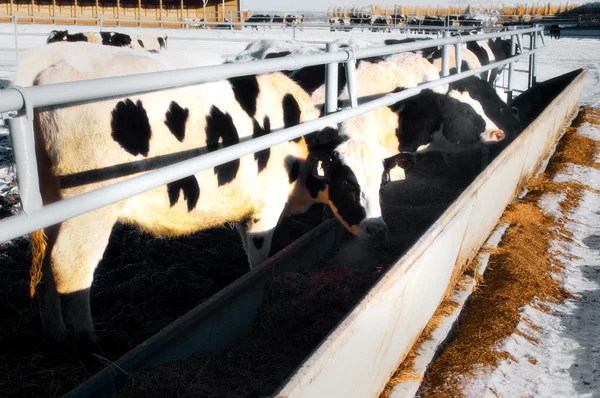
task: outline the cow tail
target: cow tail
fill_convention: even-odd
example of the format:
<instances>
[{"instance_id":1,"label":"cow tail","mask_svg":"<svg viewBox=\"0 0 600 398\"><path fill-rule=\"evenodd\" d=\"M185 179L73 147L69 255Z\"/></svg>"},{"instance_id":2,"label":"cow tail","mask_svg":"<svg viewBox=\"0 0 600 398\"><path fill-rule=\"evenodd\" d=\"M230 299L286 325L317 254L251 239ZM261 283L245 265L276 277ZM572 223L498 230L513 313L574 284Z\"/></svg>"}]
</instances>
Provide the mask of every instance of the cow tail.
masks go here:
<instances>
[{"instance_id":1,"label":"cow tail","mask_svg":"<svg viewBox=\"0 0 600 398\"><path fill-rule=\"evenodd\" d=\"M30 234L31 240L32 262L30 273L30 297L34 297L37 285L39 284L42 278L42 268L47 246L47 238L43 230L39 230Z\"/></svg>"}]
</instances>

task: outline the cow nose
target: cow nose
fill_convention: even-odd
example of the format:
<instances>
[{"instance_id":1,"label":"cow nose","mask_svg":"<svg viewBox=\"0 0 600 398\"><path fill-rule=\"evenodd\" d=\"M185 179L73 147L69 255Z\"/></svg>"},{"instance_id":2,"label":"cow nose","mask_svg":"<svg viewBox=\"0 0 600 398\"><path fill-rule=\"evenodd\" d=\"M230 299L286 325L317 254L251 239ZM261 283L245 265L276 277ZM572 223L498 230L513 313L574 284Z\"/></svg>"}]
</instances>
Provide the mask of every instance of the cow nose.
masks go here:
<instances>
[{"instance_id":1,"label":"cow nose","mask_svg":"<svg viewBox=\"0 0 600 398\"><path fill-rule=\"evenodd\" d=\"M505 135L504 131L500 130L493 130L485 134L485 136L484 141L489 142L499 142L505 139Z\"/></svg>"},{"instance_id":2,"label":"cow nose","mask_svg":"<svg viewBox=\"0 0 600 398\"><path fill-rule=\"evenodd\" d=\"M500 130L495 130L497 131L492 132L493 137L493 141L497 142L501 141L505 139L505 134L504 132Z\"/></svg>"},{"instance_id":3,"label":"cow nose","mask_svg":"<svg viewBox=\"0 0 600 398\"><path fill-rule=\"evenodd\" d=\"M361 228L363 232L366 239L373 240L382 241L386 239L387 235L387 231L388 229L386 224L382 221L376 220L371 221L367 221L363 222Z\"/></svg>"}]
</instances>

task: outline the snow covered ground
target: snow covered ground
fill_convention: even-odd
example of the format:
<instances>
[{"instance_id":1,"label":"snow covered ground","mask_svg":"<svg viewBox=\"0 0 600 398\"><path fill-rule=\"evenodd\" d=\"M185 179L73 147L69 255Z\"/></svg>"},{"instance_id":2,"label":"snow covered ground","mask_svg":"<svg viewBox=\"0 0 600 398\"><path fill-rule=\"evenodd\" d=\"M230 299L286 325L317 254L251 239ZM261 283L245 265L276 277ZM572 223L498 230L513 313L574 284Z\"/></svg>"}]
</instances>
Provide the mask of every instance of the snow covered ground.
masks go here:
<instances>
[{"instance_id":1,"label":"snow covered ground","mask_svg":"<svg viewBox=\"0 0 600 398\"><path fill-rule=\"evenodd\" d=\"M554 307L553 313L543 313L532 307L524 308L521 328L538 339L538 344L534 344L516 335L504 342L502 348L510 353L516 361L507 361L492 372L483 373L465 383L463 391L469 397L494 396L510 397L523 396L557 396L566 397L583 396L587 397L600 396L600 347L597 336L597 330L600 323L600 285L595 281L600 281L600 215L598 209L600 202L600 170L589 168L573 168L570 173L558 176L557 178L578 180L596 190L586 192L579 206L571 216L574 221L570 228L574 236L573 244L558 247L566 259L574 255L576 259L566 261L565 285L578 299ZM149 30L149 33L167 33L169 37L169 52L175 57L184 57L201 65L217 64L233 57L245 48L250 41L261 38L292 39L292 32L279 29L262 31ZM571 39L551 40L547 37L547 49L537 56L537 78L541 81L581 67L589 68L581 101L583 105L600 106L600 41L593 39ZM9 139L6 129L0 129L0 196L14 195L17 189L10 185L14 178ZM50 29L68 29L73 32L95 30L95 27L38 25L19 26L19 32L28 35L19 37L19 48L23 49L43 45ZM310 30L297 31L296 36L300 41L322 42L348 37L349 33ZM14 71L14 51L0 51L0 85L7 83ZM1 34L13 31L13 24L0 24L0 48L14 47L14 37ZM369 32L353 32L352 36L359 39L381 40L381 34ZM545 200L547 211L559 211L557 204L562 198L548 196ZM583 133L600 141L600 128L591 126ZM526 75L517 73L515 88L525 89ZM527 69L527 60L521 60L516 69ZM134 28L110 28L124 32L140 31ZM536 357L535 364L527 359ZM540 327L531 330L532 323ZM399 36L386 34L386 38Z\"/></svg>"},{"instance_id":2,"label":"snow covered ground","mask_svg":"<svg viewBox=\"0 0 600 398\"><path fill-rule=\"evenodd\" d=\"M526 396L545 397L600 397L600 344L597 333L600 322L600 244L600 169L596 168L571 165L566 171L554 177L554 182L579 182L587 187L577 208L565 214L560 207L560 203L567 198L564 194L545 194L539 203L545 212L559 220L567 217L573 220L566 227L573 235L571 241L552 241L550 250L565 266L563 275L557 276L574 298L559 305L544 303L551 311L545 312L540 310L538 305L528 305L523 308L518 331L500 343L497 349L509 353L511 358L502 361L498 367L490 371L481 369L475 376L462 379L462 393L468 397L522 397ZM577 133L600 142L600 126L587 124L580 127ZM595 163L600 165L600 156L596 156Z\"/></svg>"}]
</instances>

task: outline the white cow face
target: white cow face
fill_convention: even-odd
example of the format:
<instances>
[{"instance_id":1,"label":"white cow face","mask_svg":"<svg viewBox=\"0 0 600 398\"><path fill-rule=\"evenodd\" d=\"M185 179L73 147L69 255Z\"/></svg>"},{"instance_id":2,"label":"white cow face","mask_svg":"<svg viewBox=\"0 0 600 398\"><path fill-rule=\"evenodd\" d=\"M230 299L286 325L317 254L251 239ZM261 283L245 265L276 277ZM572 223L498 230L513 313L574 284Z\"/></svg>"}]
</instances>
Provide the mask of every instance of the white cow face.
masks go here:
<instances>
[{"instance_id":1,"label":"white cow face","mask_svg":"<svg viewBox=\"0 0 600 398\"><path fill-rule=\"evenodd\" d=\"M328 204L336 216L349 231L359 238L382 240L387 237L387 226L383 220L380 202L380 192L384 167L380 151L376 146L360 141L349 140L339 144L330 156L321 156L313 158L313 162L309 166L312 170L312 177L325 183L323 189L320 193L321 201Z\"/></svg>"}]
</instances>

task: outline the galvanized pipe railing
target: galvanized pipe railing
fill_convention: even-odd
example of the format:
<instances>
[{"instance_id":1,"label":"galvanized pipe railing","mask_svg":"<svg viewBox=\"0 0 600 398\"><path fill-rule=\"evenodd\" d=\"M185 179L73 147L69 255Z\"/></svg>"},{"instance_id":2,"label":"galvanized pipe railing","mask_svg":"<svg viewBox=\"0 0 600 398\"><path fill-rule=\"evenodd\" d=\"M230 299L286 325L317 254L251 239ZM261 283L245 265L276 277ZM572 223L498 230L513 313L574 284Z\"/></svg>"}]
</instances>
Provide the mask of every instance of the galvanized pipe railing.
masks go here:
<instances>
[{"instance_id":1,"label":"galvanized pipe railing","mask_svg":"<svg viewBox=\"0 0 600 398\"><path fill-rule=\"evenodd\" d=\"M337 112L309 122L281 130L276 134L271 134L228 147L181 162L92 191L45 206L28 214L23 213L0 221L0 243L21 236L34 230L44 228L146 191L238 158L319 130L328 125L334 124L366 113L381 107L391 105L399 101L418 94L424 89L431 88L450 83L509 63L521 58L529 56L541 49L535 49L509 59L422 84L417 87L408 89L398 93L388 94L380 98L347 110Z\"/></svg>"},{"instance_id":2,"label":"galvanized pipe railing","mask_svg":"<svg viewBox=\"0 0 600 398\"><path fill-rule=\"evenodd\" d=\"M281 58L269 59L244 63L237 63L165 71L96 79L31 87L26 87L19 89L28 97L29 105L34 108L83 101L95 100L110 96L116 96L147 92L203 83L236 77L287 70L293 70L305 67L332 63L347 62L350 58L350 54L344 50L330 53L303 55L291 55ZM378 47L353 50L357 59L384 56L396 53L419 50L428 47L447 45L453 45L461 41L466 42L491 39L516 34L513 32L499 32L463 37L453 37ZM14 89L3 90L0 100L0 112L19 110L25 106L23 96ZM520 32L525 33L535 32L542 28L530 28Z\"/></svg>"},{"instance_id":3,"label":"galvanized pipe railing","mask_svg":"<svg viewBox=\"0 0 600 398\"><path fill-rule=\"evenodd\" d=\"M0 242L12 239L34 230L47 227L76 216L127 198L193 174L321 129L326 126L346 120L415 95L425 88L432 88L511 63L521 58L534 55L539 49L534 49L511 58L424 84L395 94L389 94L351 109L330 114L321 118L282 130L278 133L254 139L147 173L118 183L48 205L40 209L39 183L35 161L35 153L32 149L33 133L31 120L33 108L151 91L197 83L280 70L293 69L326 63L334 65L337 73L337 62L345 62L357 58L384 55L435 45L455 44L458 38L446 38L418 43L407 43L387 47L335 52L306 56L297 56L246 63L151 73L141 75L116 77L58 84L2 90L0 97L0 112L19 110L22 114L15 120L10 122L11 136L14 142L19 188L26 187L21 193L25 212L0 221ZM462 41L481 40L486 36L499 37L503 35L494 33L471 38L463 38ZM161 78L166 79L168 83L157 82ZM536 32L539 28L531 28L530 32Z\"/></svg>"}]
</instances>

